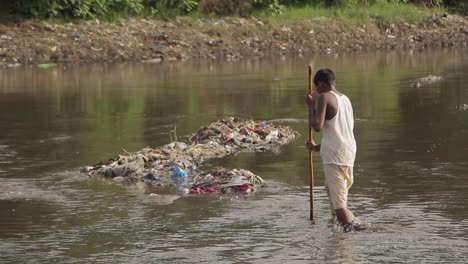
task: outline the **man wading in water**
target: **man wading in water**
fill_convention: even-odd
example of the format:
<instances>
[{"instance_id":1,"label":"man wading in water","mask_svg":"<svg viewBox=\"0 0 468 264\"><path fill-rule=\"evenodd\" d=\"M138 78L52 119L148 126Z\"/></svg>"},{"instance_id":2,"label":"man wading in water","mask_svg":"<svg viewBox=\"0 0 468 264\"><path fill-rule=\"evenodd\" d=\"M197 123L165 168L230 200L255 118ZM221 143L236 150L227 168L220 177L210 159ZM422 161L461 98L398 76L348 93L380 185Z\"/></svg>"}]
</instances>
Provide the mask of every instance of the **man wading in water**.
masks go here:
<instances>
[{"instance_id":1,"label":"man wading in water","mask_svg":"<svg viewBox=\"0 0 468 264\"><path fill-rule=\"evenodd\" d=\"M329 69L321 69L315 74L313 82L319 93L318 99L313 98L310 94L306 96L306 103L308 104L312 119L311 124L312 128L318 132L323 128L323 138L321 144L315 144L315 142L307 142L307 147L312 151L319 151L323 162L325 178L325 188L333 208L338 220L343 227L345 232L356 230L363 230L363 227L353 224L353 215L347 208L347 201L348 191L353 183L353 169L356 152L356 144L353 132L354 124L353 109L350 101L347 96L337 91L335 87L336 83L335 74Z\"/></svg>"}]
</instances>

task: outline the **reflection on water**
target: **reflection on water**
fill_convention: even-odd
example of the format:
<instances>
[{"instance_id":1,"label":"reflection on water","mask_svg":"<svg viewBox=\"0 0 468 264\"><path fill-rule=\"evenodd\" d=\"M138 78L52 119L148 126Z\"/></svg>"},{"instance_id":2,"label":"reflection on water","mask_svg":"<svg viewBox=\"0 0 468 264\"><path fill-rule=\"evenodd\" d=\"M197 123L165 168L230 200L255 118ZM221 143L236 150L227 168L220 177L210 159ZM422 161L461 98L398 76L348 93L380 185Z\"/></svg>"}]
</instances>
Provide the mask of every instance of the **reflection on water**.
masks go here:
<instances>
[{"instance_id":1,"label":"reflection on water","mask_svg":"<svg viewBox=\"0 0 468 264\"><path fill-rule=\"evenodd\" d=\"M44 70L32 67L0 70L0 234L1 262L58 262L63 263L164 262L168 263L219 262L236 263L240 262L301 263L314 261L343 263L378 262L467 262L468 248L467 172L468 168L468 112L459 107L468 104L468 58L466 50L445 50L422 53L383 53L317 56L309 58L279 58L232 62L195 61L160 65L136 64L69 66ZM323 190L323 171L316 155L316 207L317 223L312 226L308 220L308 170L303 137L282 148L280 153L246 153L209 162L213 165L250 169L268 182L263 191L248 196L220 196L178 197L173 193L147 197L153 191L140 186L125 188L104 180L88 180L78 174L77 168L111 157L126 150L134 151L146 146L158 146L169 142L169 130L176 126L179 139L185 140L201 126L220 118L232 115L268 120L292 126L305 135L307 123L303 95L306 91L306 68L310 62L316 67L329 67L336 70L339 89L350 96L355 110L358 153L355 170L356 184L351 188L350 207L372 227L367 232L344 234L329 223L329 204ZM425 87L411 88L410 81L430 74L443 76L445 81Z\"/></svg>"}]
</instances>

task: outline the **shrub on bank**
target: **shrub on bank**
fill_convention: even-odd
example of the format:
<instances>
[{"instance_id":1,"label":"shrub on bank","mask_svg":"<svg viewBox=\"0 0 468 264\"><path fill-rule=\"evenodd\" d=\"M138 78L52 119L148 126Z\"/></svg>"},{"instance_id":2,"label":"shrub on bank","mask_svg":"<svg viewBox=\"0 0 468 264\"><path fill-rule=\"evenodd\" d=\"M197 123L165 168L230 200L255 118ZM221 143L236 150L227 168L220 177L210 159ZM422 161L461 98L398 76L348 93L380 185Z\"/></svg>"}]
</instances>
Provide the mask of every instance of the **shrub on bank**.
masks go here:
<instances>
[{"instance_id":1,"label":"shrub on bank","mask_svg":"<svg viewBox=\"0 0 468 264\"><path fill-rule=\"evenodd\" d=\"M136 14L140 13L145 8L141 0L16 0L11 7L13 10L26 16L30 16L40 18L50 18L54 17L71 18L93 18L97 16L105 16L119 12L119 13Z\"/></svg>"},{"instance_id":2,"label":"shrub on bank","mask_svg":"<svg viewBox=\"0 0 468 264\"><path fill-rule=\"evenodd\" d=\"M186 14L192 12L200 12L204 14L225 15L238 15L245 16L250 14L255 11L259 11L270 14L281 14L285 9L290 7L313 6L324 8L336 8L340 9L352 7L388 4L397 5L401 3L412 3L428 7L440 6L444 5L449 6L455 6L460 5L464 1L446 0L17 0L15 1L5 1L0 3L0 8L4 10L8 9L15 13L26 17L47 18L90 18L101 17L108 18L129 15L173 16Z\"/></svg>"}]
</instances>

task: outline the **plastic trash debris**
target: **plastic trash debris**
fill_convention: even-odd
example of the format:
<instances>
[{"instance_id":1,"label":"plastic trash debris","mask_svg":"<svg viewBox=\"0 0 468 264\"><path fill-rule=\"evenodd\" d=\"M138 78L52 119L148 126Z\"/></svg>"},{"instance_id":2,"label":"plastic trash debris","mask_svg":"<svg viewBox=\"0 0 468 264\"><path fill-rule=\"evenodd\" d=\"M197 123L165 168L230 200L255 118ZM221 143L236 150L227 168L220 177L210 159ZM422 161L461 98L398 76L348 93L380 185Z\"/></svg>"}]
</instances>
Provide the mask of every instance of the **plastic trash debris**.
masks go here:
<instances>
[{"instance_id":1,"label":"plastic trash debris","mask_svg":"<svg viewBox=\"0 0 468 264\"><path fill-rule=\"evenodd\" d=\"M173 178L177 193L185 194L189 193L189 189L187 188L188 184L188 179L187 181L188 173L179 167L177 167L173 173L172 178Z\"/></svg>"},{"instance_id":2,"label":"plastic trash debris","mask_svg":"<svg viewBox=\"0 0 468 264\"><path fill-rule=\"evenodd\" d=\"M203 194L205 193L216 194L220 193L220 190L217 189L212 187L198 187L190 189L190 193L193 194Z\"/></svg>"},{"instance_id":3,"label":"plastic trash debris","mask_svg":"<svg viewBox=\"0 0 468 264\"><path fill-rule=\"evenodd\" d=\"M230 141L234 139L234 135L231 131L230 133L226 135L225 139L226 141Z\"/></svg>"},{"instance_id":4,"label":"plastic trash debris","mask_svg":"<svg viewBox=\"0 0 468 264\"><path fill-rule=\"evenodd\" d=\"M459 111L464 111L468 110L468 104L463 104L457 107L458 112Z\"/></svg>"},{"instance_id":5,"label":"plastic trash debris","mask_svg":"<svg viewBox=\"0 0 468 264\"><path fill-rule=\"evenodd\" d=\"M188 175L188 173L179 167L177 167L173 173L172 177L174 178L187 177Z\"/></svg>"},{"instance_id":6,"label":"plastic trash debris","mask_svg":"<svg viewBox=\"0 0 468 264\"><path fill-rule=\"evenodd\" d=\"M224 193L247 193L254 192L256 187L261 188L264 182L262 178L256 175L249 171L241 169L228 170L222 167L218 167L208 172L204 172L194 177L191 190L191 193L195 194L200 193L204 193L212 190L208 188L213 188L218 191Z\"/></svg>"},{"instance_id":7,"label":"plastic trash debris","mask_svg":"<svg viewBox=\"0 0 468 264\"><path fill-rule=\"evenodd\" d=\"M269 134L264 138L267 140L271 140L278 137L279 132L278 130L274 130L269 133L271 134Z\"/></svg>"},{"instance_id":8,"label":"plastic trash debris","mask_svg":"<svg viewBox=\"0 0 468 264\"><path fill-rule=\"evenodd\" d=\"M253 141L252 137L248 136L245 136L242 140L243 143L252 143Z\"/></svg>"},{"instance_id":9,"label":"plastic trash debris","mask_svg":"<svg viewBox=\"0 0 468 264\"><path fill-rule=\"evenodd\" d=\"M419 87L433 84L438 82L442 80L444 78L441 76L428 75L428 76L420 78L417 79L410 82L410 86L413 87L419 88Z\"/></svg>"},{"instance_id":10,"label":"plastic trash debris","mask_svg":"<svg viewBox=\"0 0 468 264\"><path fill-rule=\"evenodd\" d=\"M158 189L176 189L179 193L196 192L197 188L201 188L200 192L217 190L222 193L233 192L252 192L262 187L263 179L249 171L240 169L230 169L216 168L208 172L200 171L200 166L207 163L211 159L224 157L228 155L246 151L253 152L276 150L282 145L287 143L300 134L287 126L275 125L270 122L264 122L233 117L216 121L200 129L192 137L191 144L176 141L153 149L148 147L133 153L127 152L114 158L81 169L81 172L91 177L100 176L112 178L121 176L125 178L124 185L143 183L145 187L149 185ZM228 145L226 140L230 140ZM215 189L206 189L211 187Z\"/></svg>"},{"instance_id":11,"label":"plastic trash debris","mask_svg":"<svg viewBox=\"0 0 468 264\"><path fill-rule=\"evenodd\" d=\"M253 189L249 184L245 183L244 184L238 187L238 191L244 193L248 193L252 192Z\"/></svg>"}]
</instances>

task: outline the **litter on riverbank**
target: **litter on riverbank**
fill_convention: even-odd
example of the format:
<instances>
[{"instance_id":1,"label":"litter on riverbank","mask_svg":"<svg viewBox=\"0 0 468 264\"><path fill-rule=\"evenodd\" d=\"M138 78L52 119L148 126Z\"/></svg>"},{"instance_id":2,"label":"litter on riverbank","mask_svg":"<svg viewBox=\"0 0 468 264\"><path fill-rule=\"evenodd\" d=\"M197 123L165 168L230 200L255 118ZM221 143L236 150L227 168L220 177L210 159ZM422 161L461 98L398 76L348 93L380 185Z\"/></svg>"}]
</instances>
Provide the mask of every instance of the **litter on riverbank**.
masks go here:
<instances>
[{"instance_id":1,"label":"litter on riverbank","mask_svg":"<svg viewBox=\"0 0 468 264\"><path fill-rule=\"evenodd\" d=\"M154 64L198 58L236 60L242 58L261 57L271 55L305 55L315 53L331 53L411 49L417 50L433 47L455 47L466 48L468 40L468 22L466 18L455 15L442 14L434 15L419 22L407 22L403 20L387 21L375 18L365 23L350 23L337 18L320 17L275 23L255 19L236 18L202 19L194 20L182 17L167 21L138 18L127 18L114 23L96 20L84 21L75 21L67 23L51 23L47 21L30 20L17 23L0 24L0 67L15 67L25 64L35 64L42 68L52 68L54 64L73 63L119 62L136 61Z\"/></svg>"},{"instance_id":2,"label":"litter on riverbank","mask_svg":"<svg viewBox=\"0 0 468 264\"><path fill-rule=\"evenodd\" d=\"M254 152L268 151L287 143L299 135L296 131L286 126L278 126L271 123L233 117L221 120L202 128L191 137L192 145L176 141L154 149L147 147L135 153L127 153L92 166L82 167L81 172L91 177L99 176L112 179L125 185L130 185L139 182L143 182L151 186L162 189L177 187L179 191L194 193L212 193L237 191L242 192L252 192L263 185L263 179L249 171L241 169L228 170L223 168L217 168L207 172L202 171L198 168L208 160L214 158L221 158L228 155L245 151ZM184 178L181 182L180 177ZM184 173L188 175L179 175Z\"/></svg>"}]
</instances>

